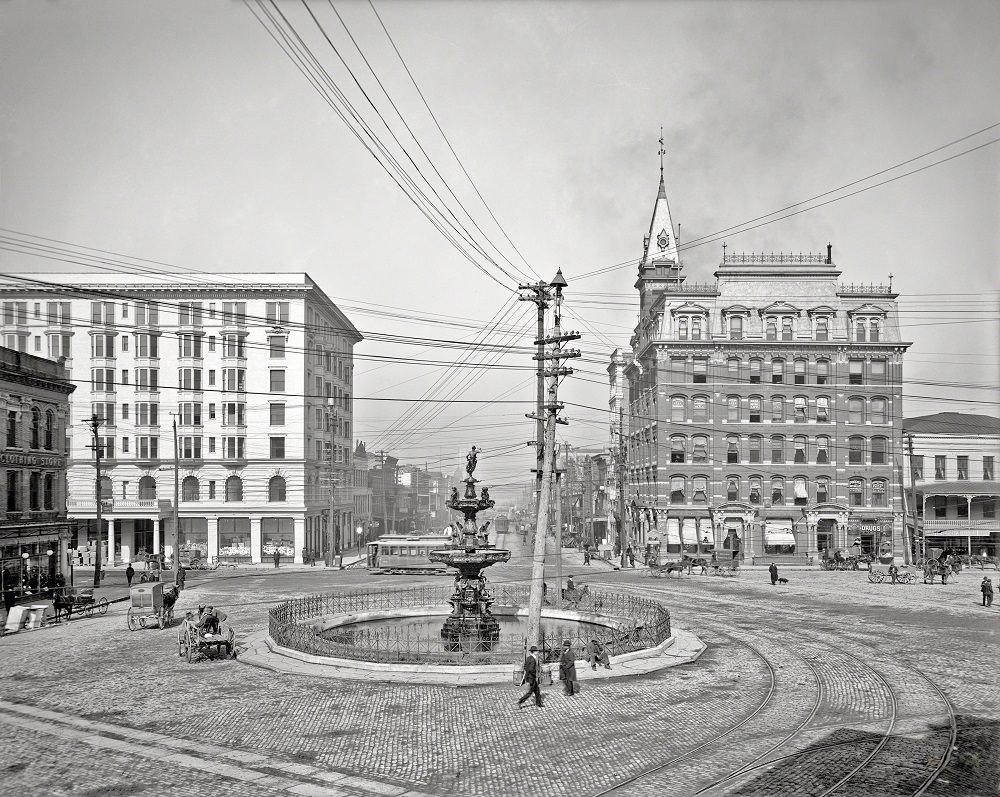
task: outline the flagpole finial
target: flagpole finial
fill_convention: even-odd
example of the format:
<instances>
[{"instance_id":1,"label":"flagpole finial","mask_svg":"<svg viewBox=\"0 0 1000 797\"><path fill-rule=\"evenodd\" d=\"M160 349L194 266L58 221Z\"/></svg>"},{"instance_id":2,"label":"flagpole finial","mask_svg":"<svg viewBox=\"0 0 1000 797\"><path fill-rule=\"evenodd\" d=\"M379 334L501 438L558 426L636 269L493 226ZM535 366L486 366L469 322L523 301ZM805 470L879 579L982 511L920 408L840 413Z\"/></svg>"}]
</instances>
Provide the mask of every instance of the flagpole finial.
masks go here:
<instances>
[{"instance_id":1,"label":"flagpole finial","mask_svg":"<svg viewBox=\"0 0 1000 797\"><path fill-rule=\"evenodd\" d=\"M663 129L662 124L660 127L659 150L661 179L662 179L664 170L664 166L663 157L665 155L664 142Z\"/></svg>"}]
</instances>

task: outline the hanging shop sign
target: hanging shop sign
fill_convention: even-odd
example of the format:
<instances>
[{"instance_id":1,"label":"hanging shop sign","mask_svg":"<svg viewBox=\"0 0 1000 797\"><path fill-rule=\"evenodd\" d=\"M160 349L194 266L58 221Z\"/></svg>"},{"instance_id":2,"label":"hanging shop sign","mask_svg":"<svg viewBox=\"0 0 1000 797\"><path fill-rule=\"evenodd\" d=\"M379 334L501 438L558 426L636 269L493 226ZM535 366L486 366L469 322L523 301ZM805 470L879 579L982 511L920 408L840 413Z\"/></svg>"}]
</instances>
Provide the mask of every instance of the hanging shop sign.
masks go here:
<instances>
[{"instance_id":1,"label":"hanging shop sign","mask_svg":"<svg viewBox=\"0 0 1000 797\"><path fill-rule=\"evenodd\" d=\"M57 456L5 453L0 453L0 465L8 465L53 468L64 468L64 458Z\"/></svg>"},{"instance_id":2,"label":"hanging shop sign","mask_svg":"<svg viewBox=\"0 0 1000 797\"><path fill-rule=\"evenodd\" d=\"M860 519L850 520L848 524L848 532L854 534L874 534L891 535L893 528L893 522L891 518L862 518Z\"/></svg>"}]
</instances>

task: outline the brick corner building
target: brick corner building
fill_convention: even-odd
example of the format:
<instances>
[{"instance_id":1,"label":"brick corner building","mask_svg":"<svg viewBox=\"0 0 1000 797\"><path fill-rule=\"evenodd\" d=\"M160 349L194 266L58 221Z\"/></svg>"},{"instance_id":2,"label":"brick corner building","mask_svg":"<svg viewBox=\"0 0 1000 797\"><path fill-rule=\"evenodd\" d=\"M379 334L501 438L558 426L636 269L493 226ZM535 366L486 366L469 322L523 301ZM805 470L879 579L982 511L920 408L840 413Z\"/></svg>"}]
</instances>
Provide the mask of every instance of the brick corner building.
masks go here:
<instances>
[{"instance_id":1,"label":"brick corner building","mask_svg":"<svg viewBox=\"0 0 1000 797\"><path fill-rule=\"evenodd\" d=\"M609 372L622 374L628 385L612 384L613 398L627 396L627 416L622 423L629 442L625 500L632 519L632 543L658 542L661 554L712 549L745 559L800 563L860 540L863 550L879 555L901 555L904 547L901 497L895 468L902 435L902 360L909 343L900 340L896 300L891 284L843 284L830 247L817 253L724 253L713 283L691 284L684 275L662 175L636 284L641 306L629 354L617 355Z\"/></svg>"}]
</instances>

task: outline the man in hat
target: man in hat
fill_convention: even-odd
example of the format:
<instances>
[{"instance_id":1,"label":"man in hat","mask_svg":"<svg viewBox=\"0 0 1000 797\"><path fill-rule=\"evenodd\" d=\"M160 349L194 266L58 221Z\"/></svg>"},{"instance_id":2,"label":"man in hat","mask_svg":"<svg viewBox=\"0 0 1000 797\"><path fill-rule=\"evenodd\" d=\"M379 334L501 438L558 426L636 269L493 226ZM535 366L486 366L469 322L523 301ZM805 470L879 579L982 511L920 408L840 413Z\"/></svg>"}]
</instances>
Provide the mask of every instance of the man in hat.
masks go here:
<instances>
[{"instance_id":1,"label":"man in hat","mask_svg":"<svg viewBox=\"0 0 1000 797\"><path fill-rule=\"evenodd\" d=\"M993 586L990 578L984 577L981 587L983 606L988 608L992 605L994 594Z\"/></svg>"},{"instance_id":2,"label":"man in hat","mask_svg":"<svg viewBox=\"0 0 1000 797\"><path fill-rule=\"evenodd\" d=\"M560 678L564 684L564 693L568 696L574 696L578 689L576 685L577 676L575 665L575 658L570 641L564 640L559 664Z\"/></svg>"},{"instance_id":3,"label":"man in hat","mask_svg":"<svg viewBox=\"0 0 1000 797\"><path fill-rule=\"evenodd\" d=\"M533 696L536 707L543 708L540 690L540 684L539 680L541 665L537 646L531 646L524 663L522 684L527 684L529 690L519 700L517 704L520 710L525 700Z\"/></svg>"}]
</instances>

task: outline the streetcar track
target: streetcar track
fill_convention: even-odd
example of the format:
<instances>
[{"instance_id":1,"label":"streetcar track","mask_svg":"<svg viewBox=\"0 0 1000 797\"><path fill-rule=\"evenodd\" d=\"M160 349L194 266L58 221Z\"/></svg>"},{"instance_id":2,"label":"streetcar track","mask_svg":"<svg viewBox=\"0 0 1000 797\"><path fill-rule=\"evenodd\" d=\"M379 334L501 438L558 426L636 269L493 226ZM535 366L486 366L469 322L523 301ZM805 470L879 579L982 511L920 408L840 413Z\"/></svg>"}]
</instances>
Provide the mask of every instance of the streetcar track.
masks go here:
<instances>
[{"instance_id":1,"label":"streetcar track","mask_svg":"<svg viewBox=\"0 0 1000 797\"><path fill-rule=\"evenodd\" d=\"M778 763L800 759L821 751L857 744L857 740L829 745L811 746L803 750L763 761L762 760L804 732L819 709L823 695L823 686L816 669L808 658L801 656L802 660L811 670L817 683L817 697L808 716L780 741L733 772L694 792L699 795L713 791L751 772L771 767ZM887 726L876 745L863 760L831 786L818 793L815 797L827 797L838 791L872 764L892 738L899 711L898 692L884 675L855 654L840 649L838 653L851 659L863 670L871 673L883 687L888 698L890 711ZM725 636L754 651L767 665L772 676L767 698L753 714L737 725L685 753L621 781L597 795L607 794L654 774L701 750L731 733L760 713L771 698L775 687L774 670L758 648L730 633L712 627L711 632ZM946 708L949 725L949 738L945 751L935 766L912 793L910 797L922 797L947 767L957 741L957 718L950 700L945 693L934 681L903 658L897 657L899 667L918 674L937 694ZM657 592L674 598L678 596L661 588L644 589L616 584L618 589L628 591Z\"/></svg>"}]
</instances>

